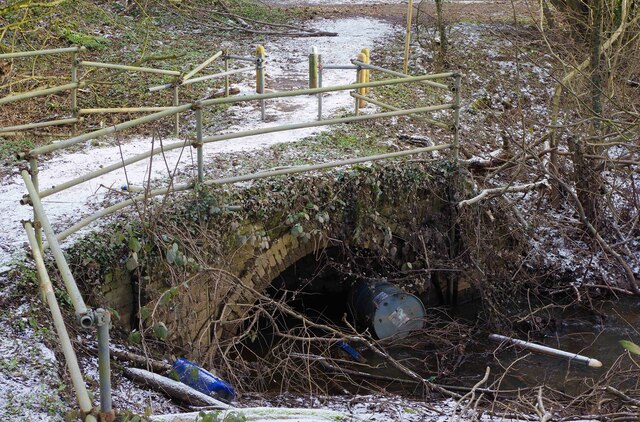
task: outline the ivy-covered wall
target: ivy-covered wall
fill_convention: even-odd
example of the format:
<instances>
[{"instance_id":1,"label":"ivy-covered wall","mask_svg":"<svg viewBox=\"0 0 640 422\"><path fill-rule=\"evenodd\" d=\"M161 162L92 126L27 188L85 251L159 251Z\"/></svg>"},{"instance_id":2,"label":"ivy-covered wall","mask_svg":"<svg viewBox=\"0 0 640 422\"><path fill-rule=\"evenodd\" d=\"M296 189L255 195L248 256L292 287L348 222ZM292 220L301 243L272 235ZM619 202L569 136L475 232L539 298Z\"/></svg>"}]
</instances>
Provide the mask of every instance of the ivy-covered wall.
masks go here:
<instances>
[{"instance_id":1,"label":"ivy-covered wall","mask_svg":"<svg viewBox=\"0 0 640 422\"><path fill-rule=\"evenodd\" d=\"M431 268L443 267L450 261L448 237L453 215L449 199L449 168L446 163L413 162L407 160L382 165L358 166L349 169L255 181L245 186L205 189L170 197L147 208L143 225L130 216L128 224L114 224L109 234L91 238L93 242L102 241L110 251L91 273L85 271L86 265L78 269L85 273L79 278L91 292L96 305L111 306L122 316L121 324L134 329L133 341L142 333L154 335L174 349L184 351L193 358L206 359L214 341L236 331L255 300L255 292L263 292L279 274L304 257L329 246L352 250L366 250L392 271L406 275L400 283L402 288L419 294L430 288ZM231 211L228 206L239 207L239 211Z\"/></svg>"}]
</instances>

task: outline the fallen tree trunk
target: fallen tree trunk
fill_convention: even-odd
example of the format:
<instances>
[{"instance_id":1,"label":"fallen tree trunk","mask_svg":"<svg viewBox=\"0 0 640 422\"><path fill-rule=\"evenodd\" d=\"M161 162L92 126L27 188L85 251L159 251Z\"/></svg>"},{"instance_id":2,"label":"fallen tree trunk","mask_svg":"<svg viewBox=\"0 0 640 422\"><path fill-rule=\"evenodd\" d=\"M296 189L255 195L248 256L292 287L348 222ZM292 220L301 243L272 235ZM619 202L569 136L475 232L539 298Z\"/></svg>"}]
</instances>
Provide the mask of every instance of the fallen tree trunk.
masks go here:
<instances>
[{"instance_id":1,"label":"fallen tree trunk","mask_svg":"<svg viewBox=\"0 0 640 422\"><path fill-rule=\"evenodd\" d=\"M125 376L133 381L145 386L152 388L178 401L195 406L206 406L224 410L233 408L232 406L215 399L192 388L184 384L171 379L142 369L130 368L125 368L123 372Z\"/></svg>"},{"instance_id":2,"label":"fallen tree trunk","mask_svg":"<svg viewBox=\"0 0 640 422\"><path fill-rule=\"evenodd\" d=\"M325 409L281 408L257 407L253 408L232 409L220 412L221 411L205 412L216 416L216 420L226 420L228 416L230 421L234 415L233 420L253 421L276 420L287 420L299 422L314 422L345 420L354 421L361 420L342 412ZM203 419L201 412L194 412L190 413L161 415L155 416L150 416L150 420L154 422L192 422L199 421Z\"/></svg>"}]
</instances>

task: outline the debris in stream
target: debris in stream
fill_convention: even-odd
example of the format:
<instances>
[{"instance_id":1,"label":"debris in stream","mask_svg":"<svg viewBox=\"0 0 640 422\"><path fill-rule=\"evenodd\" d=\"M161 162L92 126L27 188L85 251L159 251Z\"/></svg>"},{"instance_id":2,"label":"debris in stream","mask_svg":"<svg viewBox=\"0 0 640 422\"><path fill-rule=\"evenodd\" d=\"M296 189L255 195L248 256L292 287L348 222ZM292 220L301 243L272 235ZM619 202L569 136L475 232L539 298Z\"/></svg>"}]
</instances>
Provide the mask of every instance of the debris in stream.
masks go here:
<instances>
[{"instance_id":1,"label":"debris in stream","mask_svg":"<svg viewBox=\"0 0 640 422\"><path fill-rule=\"evenodd\" d=\"M219 378L192 362L183 358L178 358L173 365L173 369L181 382L208 396L214 396L226 402L232 401L235 397L235 392L229 383Z\"/></svg>"},{"instance_id":2,"label":"debris in stream","mask_svg":"<svg viewBox=\"0 0 640 422\"><path fill-rule=\"evenodd\" d=\"M350 305L356 319L361 324L371 329L379 339L392 337L403 338L413 331L424 329L425 307L417 297L402 290L391 283L382 281L370 282L360 281L353 286L350 295Z\"/></svg>"},{"instance_id":3,"label":"debris in stream","mask_svg":"<svg viewBox=\"0 0 640 422\"><path fill-rule=\"evenodd\" d=\"M556 357L560 357L586 364L588 366L594 368L598 368L602 367L602 363L598 360L581 355L572 353L533 343L517 339L496 334L490 334L489 339L506 343L516 344L534 352Z\"/></svg>"},{"instance_id":4,"label":"debris in stream","mask_svg":"<svg viewBox=\"0 0 640 422\"><path fill-rule=\"evenodd\" d=\"M206 406L219 409L229 409L231 406L216 399L208 395L196 390L185 384L157 374L142 369L134 368L126 368L122 371L126 377L142 385L155 389L180 402L196 406Z\"/></svg>"}]
</instances>

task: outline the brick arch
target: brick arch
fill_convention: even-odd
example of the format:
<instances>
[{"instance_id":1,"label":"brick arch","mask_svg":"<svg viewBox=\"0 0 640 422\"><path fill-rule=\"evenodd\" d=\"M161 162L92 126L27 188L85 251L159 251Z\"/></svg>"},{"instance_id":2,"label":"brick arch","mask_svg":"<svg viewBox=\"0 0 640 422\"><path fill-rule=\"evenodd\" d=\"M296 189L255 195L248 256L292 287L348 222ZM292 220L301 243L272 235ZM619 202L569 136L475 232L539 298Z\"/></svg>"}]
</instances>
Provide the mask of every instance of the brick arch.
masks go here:
<instances>
[{"instance_id":1,"label":"brick arch","mask_svg":"<svg viewBox=\"0 0 640 422\"><path fill-rule=\"evenodd\" d=\"M331 244L326 236L318 235L305 242L290 234L286 233L270 243L270 248L243 262L240 266L236 263L235 267L240 269L237 282L251 289L238 288L228 297L221 314L221 319L230 321L241 319L248 311L246 304L255 302L256 298L252 297L251 290L262 292L268 288L276 277L298 261L309 255L325 248ZM218 338L223 337L225 333L219 330L214 335ZM229 334L234 334L238 327L230 329Z\"/></svg>"}]
</instances>

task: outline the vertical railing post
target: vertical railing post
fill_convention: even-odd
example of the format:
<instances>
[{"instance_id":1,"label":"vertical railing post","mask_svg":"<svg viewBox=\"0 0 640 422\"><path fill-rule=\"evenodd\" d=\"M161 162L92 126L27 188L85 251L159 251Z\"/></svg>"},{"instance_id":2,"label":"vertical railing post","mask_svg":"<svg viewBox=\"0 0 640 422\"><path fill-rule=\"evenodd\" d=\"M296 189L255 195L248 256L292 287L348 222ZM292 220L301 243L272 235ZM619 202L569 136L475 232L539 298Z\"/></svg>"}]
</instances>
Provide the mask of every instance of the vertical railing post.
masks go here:
<instances>
[{"instance_id":1,"label":"vertical railing post","mask_svg":"<svg viewBox=\"0 0 640 422\"><path fill-rule=\"evenodd\" d=\"M323 77L322 60L322 56L318 54L318 62L317 60L318 68L318 86L319 88L323 87ZM323 93L319 93L318 96L318 120L322 120L323 97Z\"/></svg>"},{"instance_id":2,"label":"vertical railing post","mask_svg":"<svg viewBox=\"0 0 640 422\"><path fill-rule=\"evenodd\" d=\"M370 64L370 50L367 48L363 48L365 49L362 49L361 53L365 55L365 59L362 63L369 64ZM369 82L370 80L370 75L371 71L369 69L365 69L364 72L363 78L363 82ZM367 87L363 89L363 95L369 95L370 89L371 88ZM362 102L360 106L363 106Z\"/></svg>"},{"instance_id":3,"label":"vertical railing post","mask_svg":"<svg viewBox=\"0 0 640 422\"><path fill-rule=\"evenodd\" d=\"M265 56L265 50L263 46L259 45L256 50L256 92L259 94L263 94L265 89L264 62ZM265 119L265 100L260 100L261 108L261 117L264 122Z\"/></svg>"},{"instance_id":4,"label":"vertical railing post","mask_svg":"<svg viewBox=\"0 0 640 422\"><path fill-rule=\"evenodd\" d=\"M408 5L407 19L407 23L405 39L405 46L403 68L403 73L408 75L408 65L410 48L411 34L411 29L413 9L413 0L409 0Z\"/></svg>"},{"instance_id":5,"label":"vertical railing post","mask_svg":"<svg viewBox=\"0 0 640 422\"><path fill-rule=\"evenodd\" d=\"M176 83L173 90L173 105L174 107L179 105L179 82L176 81ZM177 136L179 135L180 124L179 119L179 113L176 113L174 119L174 135Z\"/></svg>"},{"instance_id":6,"label":"vertical railing post","mask_svg":"<svg viewBox=\"0 0 640 422\"><path fill-rule=\"evenodd\" d=\"M457 163L459 156L459 133L460 129L459 124L460 117L461 99L461 75L457 73L454 76L454 82L453 89L455 97L454 119L453 132L452 155L452 161Z\"/></svg>"},{"instance_id":7,"label":"vertical railing post","mask_svg":"<svg viewBox=\"0 0 640 422\"><path fill-rule=\"evenodd\" d=\"M228 73L229 67L229 51L227 48L224 53L224 71ZM225 75L225 97L229 97L230 85L230 79L229 75Z\"/></svg>"},{"instance_id":8,"label":"vertical railing post","mask_svg":"<svg viewBox=\"0 0 640 422\"><path fill-rule=\"evenodd\" d=\"M39 180L38 176L39 172L38 163L38 159L34 157L29 160L30 174L31 180L33 184L35 191L38 192L39 190ZM37 244L40 250L43 251L43 242L41 226L40 222L34 208L34 222L33 227L34 227Z\"/></svg>"},{"instance_id":9,"label":"vertical railing post","mask_svg":"<svg viewBox=\"0 0 640 422\"><path fill-rule=\"evenodd\" d=\"M204 165L203 150L203 144L202 139L203 135L202 126L202 106L196 105L195 113L196 119L196 142L191 145L196 148L197 152L197 164L198 168L197 171L198 183L202 183L204 178L203 169Z\"/></svg>"},{"instance_id":10,"label":"vertical railing post","mask_svg":"<svg viewBox=\"0 0 640 422\"><path fill-rule=\"evenodd\" d=\"M112 407L111 380L110 358L109 341L110 343L109 333L111 322L111 316L110 312L101 308L95 310L94 315L97 327L98 341L98 359L99 375L100 397L100 421L113 421L115 417Z\"/></svg>"},{"instance_id":11,"label":"vertical railing post","mask_svg":"<svg viewBox=\"0 0 640 422\"><path fill-rule=\"evenodd\" d=\"M93 406L86 387L85 382L80 369L77 358L70 339L50 278L47 272L42 254L37 244L35 232L30 222L23 222L32 252L40 282L40 289L43 295L43 298L49 307L60 345L81 412L87 416L83 419L88 422L95 422L96 418L91 414Z\"/></svg>"},{"instance_id":12,"label":"vertical railing post","mask_svg":"<svg viewBox=\"0 0 640 422\"><path fill-rule=\"evenodd\" d=\"M315 46L313 46L310 53L309 58L309 88L312 89L316 88L321 87L321 63L320 65L321 56L319 55ZM317 106L318 110L318 120L322 120L322 95L323 94L319 93Z\"/></svg>"},{"instance_id":13,"label":"vertical railing post","mask_svg":"<svg viewBox=\"0 0 640 422\"><path fill-rule=\"evenodd\" d=\"M313 46L309 55L309 89L313 89L318 87L318 58L317 47Z\"/></svg>"},{"instance_id":14,"label":"vertical railing post","mask_svg":"<svg viewBox=\"0 0 640 422\"><path fill-rule=\"evenodd\" d=\"M78 83L78 65L79 61L77 52L73 52L72 56L71 79L72 83ZM78 117L78 107L77 103L78 85L71 90L71 112L73 117Z\"/></svg>"},{"instance_id":15,"label":"vertical railing post","mask_svg":"<svg viewBox=\"0 0 640 422\"><path fill-rule=\"evenodd\" d=\"M363 83L365 80L365 70L361 66L357 66L356 75L356 83ZM359 114L359 109L365 106L365 102L357 98L355 100L355 110L354 114L357 115ZM358 62L365 62L367 56L363 53L360 53L357 57ZM365 88L358 88L357 93L361 95L365 95Z\"/></svg>"},{"instance_id":16,"label":"vertical railing post","mask_svg":"<svg viewBox=\"0 0 640 422\"><path fill-rule=\"evenodd\" d=\"M454 260L458 255L458 240L457 207L455 206L456 198L459 193L460 185L460 174L458 166L459 152L459 144L461 96L461 75L455 72L453 86L451 88L455 96L454 107L453 140L451 150L452 175L449 183L450 189L449 197L452 202L450 209L450 227L448 232L449 244L449 259ZM457 300L459 285L459 281L454 273L449 273L447 280L447 301L449 305L453 307L457 305Z\"/></svg>"}]
</instances>

